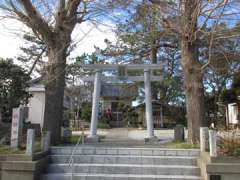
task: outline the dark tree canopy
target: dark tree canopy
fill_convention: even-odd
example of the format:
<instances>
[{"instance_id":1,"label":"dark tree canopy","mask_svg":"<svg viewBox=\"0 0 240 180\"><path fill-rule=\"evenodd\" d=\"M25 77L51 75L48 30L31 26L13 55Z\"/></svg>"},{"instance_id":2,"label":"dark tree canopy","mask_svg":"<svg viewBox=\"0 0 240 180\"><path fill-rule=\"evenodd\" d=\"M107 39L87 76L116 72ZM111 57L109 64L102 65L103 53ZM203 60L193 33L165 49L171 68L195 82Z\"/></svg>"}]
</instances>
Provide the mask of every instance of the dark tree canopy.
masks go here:
<instances>
[{"instance_id":1,"label":"dark tree canopy","mask_svg":"<svg viewBox=\"0 0 240 180\"><path fill-rule=\"evenodd\" d=\"M20 104L25 103L27 102L29 95L26 89L29 85L29 82L30 78L26 71L21 68L21 67L12 63L14 62L10 59L1 59L0 57L0 110L4 121L9 121L11 120L11 116L12 108L18 107Z\"/></svg>"}]
</instances>

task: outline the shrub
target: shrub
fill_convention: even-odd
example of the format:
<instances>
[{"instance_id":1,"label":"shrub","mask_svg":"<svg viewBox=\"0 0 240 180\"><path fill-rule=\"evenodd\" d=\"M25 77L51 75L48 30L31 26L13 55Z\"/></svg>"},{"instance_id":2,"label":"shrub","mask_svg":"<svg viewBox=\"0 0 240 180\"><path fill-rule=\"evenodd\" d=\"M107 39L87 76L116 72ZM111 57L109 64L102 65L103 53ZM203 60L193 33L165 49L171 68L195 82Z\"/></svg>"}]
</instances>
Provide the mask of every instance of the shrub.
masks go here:
<instances>
[{"instance_id":1,"label":"shrub","mask_svg":"<svg viewBox=\"0 0 240 180\"><path fill-rule=\"evenodd\" d=\"M228 156L240 156L240 131L238 130L231 130L227 131L223 131L219 133L218 140L218 153L219 155Z\"/></svg>"}]
</instances>

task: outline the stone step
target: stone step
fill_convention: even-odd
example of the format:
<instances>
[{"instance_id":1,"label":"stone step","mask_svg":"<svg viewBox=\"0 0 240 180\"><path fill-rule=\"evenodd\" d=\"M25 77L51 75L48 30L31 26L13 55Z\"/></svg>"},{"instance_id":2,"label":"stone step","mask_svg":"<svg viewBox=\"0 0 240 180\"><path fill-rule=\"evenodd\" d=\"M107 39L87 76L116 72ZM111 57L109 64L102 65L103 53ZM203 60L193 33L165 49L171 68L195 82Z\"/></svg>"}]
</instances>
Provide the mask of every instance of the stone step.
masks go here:
<instances>
[{"instance_id":1,"label":"stone step","mask_svg":"<svg viewBox=\"0 0 240 180\"><path fill-rule=\"evenodd\" d=\"M42 176L42 180L203 180L201 177L197 176L169 175L144 175L126 174L80 174L82 173L73 174L73 177L71 177L72 175L71 173L67 173L63 174L59 173L60 174L46 174Z\"/></svg>"},{"instance_id":2,"label":"stone step","mask_svg":"<svg viewBox=\"0 0 240 180\"><path fill-rule=\"evenodd\" d=\"M197 159L196 157L178 156L146 156L126 155L75 155L73 156L74 162L75 164L82 163L92 163L97 164L95 163L108 164L141 164L166 165L196 165L197 163ZM57 163L68 163L71 156L67 155L51 155L50 158L51 162L56 164Z\"/></svg>"},{"instance_id":3,"label":"stone step","mask_svg":"<svg viewBox=\"0 0 240 180\"><path fill-rule=\"evenodd\" d=\"M50 173L69 173L73 172L79 173L100 174L100 173L113 174L128 174L149 175L186 175L199 176L200 174L200 169L196 166L190 166L168 165L148 165L142 164L138 165L134 164L75 164L73 170L72 167L68 165L70 164L50 164L48 167L47 172Z\"/></svg>"},{"instance_id":4,"label":"stone step","mask_svg":"<svg viewBox=\"0 0 240 180\"><path fill-rule=\"evenodd\" d=\"M52 147L51 150L51 154L56 155L71 155L74 150L74 155L128 155L149 156L186 156L190 157L195 156L193 157L199 156L200 152L198 149L174 149L154 148L127 148L121 147L117 148L113 147L87 147L85 146L81 147L81 146L76 148L72 147Z\"/></svg>"}]
</instances>

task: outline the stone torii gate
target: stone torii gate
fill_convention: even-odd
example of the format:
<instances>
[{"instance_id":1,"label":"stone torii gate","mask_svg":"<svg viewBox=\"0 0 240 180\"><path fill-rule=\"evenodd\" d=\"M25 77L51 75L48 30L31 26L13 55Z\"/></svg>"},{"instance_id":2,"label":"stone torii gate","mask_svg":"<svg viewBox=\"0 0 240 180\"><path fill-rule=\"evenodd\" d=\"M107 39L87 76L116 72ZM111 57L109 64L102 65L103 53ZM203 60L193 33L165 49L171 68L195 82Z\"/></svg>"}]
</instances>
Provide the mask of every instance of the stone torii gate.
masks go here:
<instances>
[{"instance_id":1,"label":"stone torii gate","mask_svg":"<svg viewBox=\"0 0 240 180\"><path fill-rule=\"evenodd\" d=\"M104 76L100 75L102 71L113 70L123 71L124 72L124 76L123 77L122 75L120 80L126 80L135 82L138 81L144 81L145 87L145 100L146 110L147 132L147 136L145 139L146 142L151 141L156 141L157 139L154 134L154 129L152 109L152 104L151 85L151 81L162 81L162 76L155 76L151 74L152 70L162 70L163 67L162 64L128 64L124 65L110 64L93 64L89 65L82 65L83 69L94 70L95 70L95 76L91 76L83 77L82 80L85 81L94 81L94 86L92 106L90 133L86 140L89 142L98 142L99 138L97 134L98 111L99 102L100 98L101 85L101 81L111 81L118 80L119 78ZM128 76L127 71L128 70L143 70L144 72L144 76Z\"/></svg>"}]
</instances>

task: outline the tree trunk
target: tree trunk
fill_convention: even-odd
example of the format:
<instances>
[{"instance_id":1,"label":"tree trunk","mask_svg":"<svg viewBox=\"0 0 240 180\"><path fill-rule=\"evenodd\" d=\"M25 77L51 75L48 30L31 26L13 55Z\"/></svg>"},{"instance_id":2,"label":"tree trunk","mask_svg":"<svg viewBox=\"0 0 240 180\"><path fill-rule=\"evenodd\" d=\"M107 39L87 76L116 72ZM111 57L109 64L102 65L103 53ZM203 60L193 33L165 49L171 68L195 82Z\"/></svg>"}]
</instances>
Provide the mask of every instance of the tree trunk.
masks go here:
<instances>
[{"instance_id":1,"label":"tree trunk","mask_svg":"<svg viewBox=\"0 0 240 180\"><path fill-rule=\"evenodd\" d=\"M156 40L153 40L151 46L150 57L152 64L157 64L157 51L158 51L157 47ZM158 93L160 92L155 89L159 89L159 83L154 82L152 83L151 83L153 87L152 90L153 88L152 94L152 98L153 100L157 100L158 98Z\"/></svg>"},{"instance_id":2,"label":"tree trunk","mask_svg":"<svg viewBox=\"0 0 240 180\"><path fill-rule=\"evenodd\" d=\"M188 128L188 142L194 144L198 143L199 141L199 131L201 125L202 127L204 120L204 91L203 84L202 79L203 81L203 76L201 72L201 66L198 62L198 49L196 45L195 46L193 42L189 42L183 38L182 41L182 62L184 77L185 92L186 98L186 108L187 112Z\"/></svg>"},{"instance_id":3,"label":"tree trunk","mask_svg":"<svg viewBox=\"0 0 240 180\"><path fill-rule=\"evenodd\" d=\"M157 44L156 40L153 40L151 46L150 56L152 64L156 64L157 62L157 50L158 52Z\"/></svg>"},{"instance_id":4,"label":"tree trunk","mask_svg":"<svg viewBox=\"0 0 240 180\"><path fill-rule=\"evenodd\" d=\"M61 127L63 116L63 101L64 97L65 79L66 57L67 49L66 43L57 41L56 40L55 47L49 47L48 50L49 65L47 66L45 78L45 106L44 123L43 130L51 131L51 143L54 145L60 143L61 137ZM64 44L66 47L63 47Z\"/></svg>"}]
</instances>

